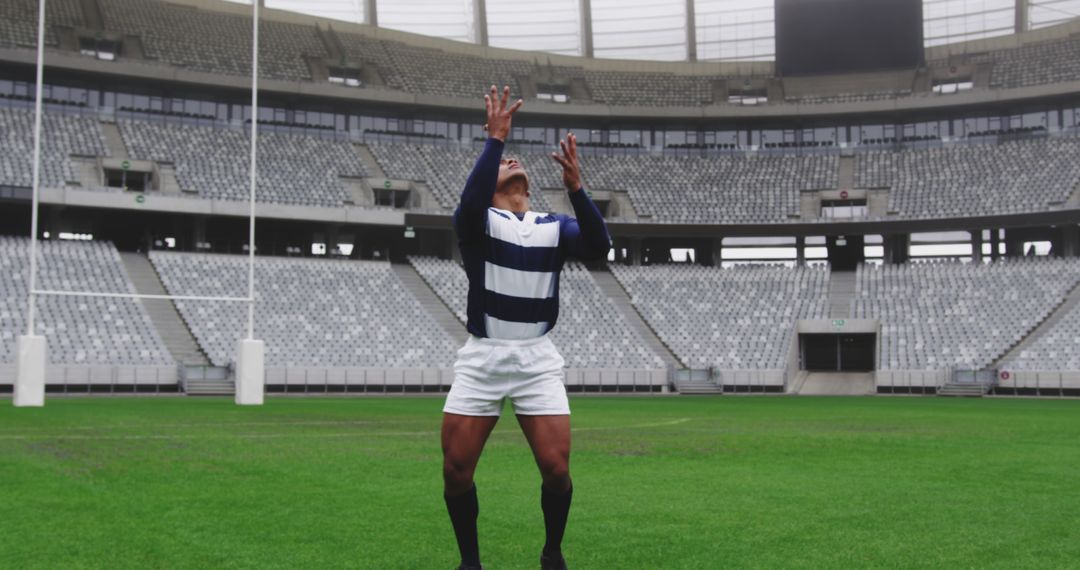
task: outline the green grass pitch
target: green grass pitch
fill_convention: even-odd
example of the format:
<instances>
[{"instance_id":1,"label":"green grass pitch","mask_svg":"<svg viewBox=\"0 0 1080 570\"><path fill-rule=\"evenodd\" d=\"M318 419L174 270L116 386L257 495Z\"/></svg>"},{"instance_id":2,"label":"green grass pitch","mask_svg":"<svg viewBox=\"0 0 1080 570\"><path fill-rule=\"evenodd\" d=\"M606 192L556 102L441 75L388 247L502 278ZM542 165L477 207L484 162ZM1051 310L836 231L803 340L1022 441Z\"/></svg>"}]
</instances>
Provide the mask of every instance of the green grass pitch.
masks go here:
<instances>
[{"instance_id":1,"label":"green grass pitch","mask_svg":"<svg viewBox=\"0 0 1080 570\"><path fill-rule=\"evenodd\" d=\"M575 499L564 549L572 569L728 568L1080 568L1080 401L1011 399L711 397L573 398ZM456 565L456 549L441 497L439 433L441 398L362 398L271 398L263 408L238 408L226 399L172 398L53 398L44 409L16 409L0 402L0 568L283 568L450 569ZM535 568L542 539L538 475L509 409L492 437L478 471L482 555L488 569Z\"/></svg>"}]
</instances>

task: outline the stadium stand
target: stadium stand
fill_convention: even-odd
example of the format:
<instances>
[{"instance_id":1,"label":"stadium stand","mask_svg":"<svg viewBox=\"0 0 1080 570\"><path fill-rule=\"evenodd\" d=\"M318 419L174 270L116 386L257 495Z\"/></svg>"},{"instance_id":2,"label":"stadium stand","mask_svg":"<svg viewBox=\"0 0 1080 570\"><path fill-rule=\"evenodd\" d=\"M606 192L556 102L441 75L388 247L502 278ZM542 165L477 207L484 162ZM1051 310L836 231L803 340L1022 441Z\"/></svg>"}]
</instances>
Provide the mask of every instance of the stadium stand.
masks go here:
<instances>
[{"instance_id":1,"label":"stadium stand","mask_svg":"<svg viewBox=\"0 0 1080 570\"><path fill-rule=\"evenodd\" d=\"M0 7L0 46L35 47L37 38L38 2L34 0L5 0ZM53 26L78 26L82 24L82 15L77 0L53 0L46 3L46 33L45 44L55 46L58 42Z\"/></svg>"},{"instance_id":2,"label":"stadium stand","mask_svg":"<svg viewBox=\"0 0 1080 570\"><path fill-rule=\"evenodd\" d=\"M688 76L671 73L627 72L580 70L576 73L581 75L590 89L593 102L614 105L637 105L653 107L677 106L696 107L714 103L711 81L723 79L719 77ZM571 68L567 68L567 75L575 74Z\"/></svg>"},{"instance_id":3,"label":"stadium stand","mask_svg":"<svg viewBox=\"0 0 1080 570\"><path fill-rule=\"evenodd\" d=\"M612 263L611 271L625 289L642 316L671 350L691 368L715 367L726 370L757 369L785 369L797 320L828 317L827 300L828 270L817 268L791 268L772 266L738 267L728 269L691 265L627 266Z\"/></svg>"},{"instance_id":4,"label":"stadium stand","mask_svg":"<svg viewBox=\"0 0 1080 570\"><path fill-rule=\"evenodd\" d=\"M376 143L368 145L384 171L391 177L426 182L440 204L447 209L456 208L460 195L480 153L479 148L456 146L417 144ZM540 188L562 188L561 173L550 157L539 153L518 153L512 149L505 151L504 156L515 156L521 160L530 178L530 201L533 210L552 212L551 206L542 193Z\"/></svg>"},{"instance_id":5,"label":"stadium stand","mask_svg":"<svg viewBox=\"0 0 1080 570\"><path fill-rule=\"evenodd\" d=\"M991 66L989 86L994 89L1013 88L1066 82L1080 79L1080 37L1072 36L1024 44L1017 47L956 56L950 59L929 62L930 65L946 68L952 63L959 61L974 64L986 64Z\"/></svg>"},{"instance_id":6,"label":"stadium stand","mask_svg":"<svg viewBox=\"0 0 1080 570\"><path fill-rule=\"evenodd\" d=\"M627 190L639 216L648 216L655 220L676 223L767 222L782 221L799 210L799 191L806 189L833 189L837 187L837 157L833 155L735 155L711 157L662 157L647 155L617 156L590 155L582 157L582 168L588 188ZM474 148L374 143L369 146L390 177L428 181L443 207L454 208L478 153ZM558 169L549 165L551 158L538 152L517 152L512 149L506 154L520 158L529 174L533 188L562 188ZM550 211L550 206L540 192L532 192L533 209Z\"/></svg>"},{"instance_id":7,"label":"stadium stand","mask_svg":"<svg viewBox=\"0 0 1080 570\"><path fill-rule=\"evenodd\" d=\"M939 148L893 151L873 151L856 155L856 185L866 188L891 187L889 211L910 217L935 217L1046 211L1053 205L1064 203L1080 181L1080 137L1064 137L1002 142L997 144L951 145Z\"/></svg>"},{"instance_id":8,"label":"stadium stand","mask_svg":"<svg viewBox=\"0 0 1080 570\"><path fill-rule=\"evenodd\" d=\"M184 190L196 191L204 198L239 200L248 200L250 135L246 129L228 129L127 120L119 120L119 126L129 152L134 159L175 162L178 181ZM365 167L349 143L305 135L291 135L263 132L259 136L258 197L260 201L286 204L337 207L349 199L348 192L340 180L341 176L362 177L367 175Z\"/></svg>"},{"instance_id":9,"label":"stadium stand","mask_svg":"<svg viewBox=\"0 0 1080 570\"><path fill-rule=\"evenodd\" d=\"M262 20L260 66L263 77L291 81L313 80L308 58L324 62L333 57L374 67L373 73L380 81L363 86L440 97L474 98L495 79L522 92L532 77L555 77L561 82L582 81L590 98L574 103L654 107L695 107L703 104L728 105L728 101L714 99L714 84L729 79L725 76L647 71L627 72L571 65L542 65L539 59L483 57L368 36L357 31L320 30L314 25L286 22L268 13ZM98 0L105 31L139 39L147 59L182 68L221 75L246 76L250 74L250 16L153 0ZM1080 38L1071 36L1021 44L1016 47L938 57L927 62L931 69L949 69L958 64L990 65L989 89L1002 89L1080 80ZM32 47L36 36L36 4L30 0L13 0L0 4L0 45ZM786 98L768 103L797 102L805 105L888 100L920 95L906 89L893 92L847 93ZM55 0L49 4L47 44L58 45L57 27L83 27L81 8L76 0ZM319 35L325 33L329 38L325 44Z\"/></svg>"},{"instance_id":10,"label":"stadium stand","mask_svg":"<svg viewBox=\"0 0 1080 570\"><path fill-rule=\"evenodd\" d=\"M834 155L752 155L748 154L707 157L637 156L588 156L583 158L583 173L590 188L627 190L638 216L650 216L653 220L674 223L726 223L777 222L799 212L799 191L811 189L835 189L838 185L838 157Z\"/></svg>"},{"instance_id":11,"label":"stadium stand","mask_svg":"<svg viewBox=\"0 0 1080 570\"><path fill-rule=\"evenodd\" d=\"M531 76L536 66L529 61L492 58L481 59L452 53L437 49L412 46L404 43L386 40L372 40L357 34L337 32L345 53L352 57L373 61L387 78L387 83L409 92L434 96L465 97L475 98L489 89L493 78L498 78L504 84L511 85L515 93L522 92L517 78Z\"/></svg>"},{"instance_id":12,"label":"stadium stand","mask_svg":"<svg viewBox=\"0 0 1080 570\"><path fill-rule=\"evenodd\" d=\"M1034 135L1014 140L971 141L921 149L865 150L855 154L855 187L890 189L889 217L924 218L1041 212L1061 207L1080 183L1080 137ZM799 214L801 191L837 189L839 156L834 152L797 155L771 152L722 154L711 156L606 155L593 153L581 157L588 188L626 191L640 220L667 223L770 223L786 221ZM248 195L248 129L121 119L117 121L130 158L174 163L180 188L204 198L246 200ZM370 175L350 142L310 135L264 132L260 136L258 200L271 203L338 207L353 200L341 177L358 178ZM479 152L479 145L372 142L367 145L388 177L425 182L443 209L452 211ZM70 158L74 157L110 157L98 119L47 111L43 121L43 188L82 184ZM30 110L0 105L0 185L27 187L31 185L33 114ZM559 171L546 153L510 146L505 154L521 159L531 176L533 209L554 211L541 189L562 189Z\"/></svg>"},{"instance_id":13,"label":"stadium stand","mask_svg":"<svg viewBox=\"0 0 1080 570\"><path fill-rule=\"evenodd\" d=\"M387 263L378 262L261 257L256 259L256 337L266 342L266 366L315 367L449 367L458 347L401 283ZM154 252L149 255L169 294L245 297L248 272L247 256ZM246 336L247 308L244 304L201 301L177 301L176 306L206 354L215 366L227 366L235 357L236 341Z\"/></svg>"},{"instance_id":14,"label":"stadium stand","mask_svg":"<svg viewBox=\"0 0 1080 570\"><path fill-rule=\"evenodd\" d=\"M589 271L580 263L571 261L566 264L561 275L559 290L561 304L557 325L550 335L570 368L625 368L656 369L663 368L663 361L651 351L624 320L610 299L599 288ZM429 285L463 323L467 321L466 304L468 281L461 265L457 262L431 257L415 256L408 259Z\"/></svg>"},{"instance_id":15,"label":"stadium stand","mask_svg":"<svg viewBox=\"0 0 1080 570\"><path fill-rule=\"evenodd\" d=\"M99 0L106 30L139 36L147 57L175 66L193 70L225 75L250 76L252 27L250 17L191 8L153 0ZM260 21L260 77L299 81L312 79L304 56L326 58L326 53L318 37L316 27L282 22L267 18Z\"/></svg>"},{"instance_id":16,"label":"stadium stand","mask_svg":"<svg viewBox=\"0 0 1080 570\"><path fill-rule=\"evenodd\" d=\"M43 187L62 188L69 182L77 180L69 158L73 155L108 158L109 154L97 120L81 117L44 113L42 123L42 156L41 183ZM13 186L32 187L33 130L34 114L27 110L0 106L0 184Z\"/></svg>"},{"instance_id":17,"label":"stadium stand","mask_svg":"<svg viewBox=\"0 0 1080 570\"><path fill-rule=\"evenodd\" d=\"M1065 371L1073 371L1080 370L1080 306L1073 308L1056 323L1021 351L1017 357L1005 363L1004 367L1010 370Z\"/></svg>"},{"instance_id":18,"label":"stadium stand","mask_svg":"<svg viewBox=\"0 0 1080 570\"><path fill-rule=\"evenodd\" d=\"M899 91L866 92L856 93L844 93L832 95L818 95L810 94L797 97L785 97L785 101L798 103L806 105L823 104L852 103L856 103L897 99L903 97L908 97L912 95L912 90L903 90Z\"/></svg>"},{"instance_id":19,"label":"stadium stand","mask_svg":"<svg viewBox=\"0 0 1080 570\"><path fill-rule=\"evenodd\" d=\"M860 267L857 273L857 290L851 313L860 318L878 318L881 322L879 368L909 370L954 368L968 370L986 367L1022 338L1050 313L1080 279L1077 262L1069 259L1035 259L1017 258L988 264L945 262Z\"/></svg>"},{"instance_id":20,"label":"stadium stand","mask_svg":"<svg viewBox=\"0 0 1080 570\"><path fill-rule=\"evenodd\" d=\"M49 360L54 364L173 365L173 360L141 304L134 299L66 296L43 296L37 300L39 319L35 330L47 338ZM81 291L112 293L135 293L115 247L110 242L40 241L38 288L46 290ZM15 362L16 338L25 332L30 239L0 236L0 363Z\"/></svg>"}]
</instances>

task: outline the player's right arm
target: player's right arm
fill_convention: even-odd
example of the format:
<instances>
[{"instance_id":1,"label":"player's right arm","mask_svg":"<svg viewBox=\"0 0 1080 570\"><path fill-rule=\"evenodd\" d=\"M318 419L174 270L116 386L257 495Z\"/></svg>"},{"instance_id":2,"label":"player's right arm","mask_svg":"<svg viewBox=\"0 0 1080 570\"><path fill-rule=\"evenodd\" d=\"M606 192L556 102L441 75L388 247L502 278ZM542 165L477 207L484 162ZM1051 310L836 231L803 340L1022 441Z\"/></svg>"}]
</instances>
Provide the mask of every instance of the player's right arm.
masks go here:
<instances>
[{"instance_id":1,"label":"player's right arm","mask_svg":"<svg viewBox=\"0 0 1080 570\"><path fill-rule=\"evenodd\" d=\"M491 204L497 185L500 163L505 141L509 134L513 115L523 104L520 99L507 108L510 90L508 86L504 87L502 98L498 97L496 85L492 85L490 93L485 95L485 102L487 113L487 128L489 136L483 151L477 161L461 195L460 203L454 215L454 221L458 234L464 238L481 234L484 230L484 216Z\"/></svg>"}]
</instances>

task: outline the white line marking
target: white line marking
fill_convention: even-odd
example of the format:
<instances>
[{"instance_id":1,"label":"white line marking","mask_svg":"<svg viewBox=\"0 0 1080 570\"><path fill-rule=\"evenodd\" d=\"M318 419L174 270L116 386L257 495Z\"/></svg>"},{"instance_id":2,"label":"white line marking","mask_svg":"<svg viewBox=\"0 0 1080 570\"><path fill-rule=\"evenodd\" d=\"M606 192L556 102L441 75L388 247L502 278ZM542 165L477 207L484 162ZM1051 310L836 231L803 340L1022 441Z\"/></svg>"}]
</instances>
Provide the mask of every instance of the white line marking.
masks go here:
<instances>
[{"instance_id":1,"label":"white line marking","mask_svg":"<svg viewBox=\"0 0 1080 570\"><path fill-rule=\"evenodd\" d=\"M653 423L639 424L627 426L613 426L595 427L571 428L571 432L590 431L614 430L648 428L653 427L662 427L682 424L690 421L694 418L680 418L678 419Z\"/></svg>"}]
</instances>

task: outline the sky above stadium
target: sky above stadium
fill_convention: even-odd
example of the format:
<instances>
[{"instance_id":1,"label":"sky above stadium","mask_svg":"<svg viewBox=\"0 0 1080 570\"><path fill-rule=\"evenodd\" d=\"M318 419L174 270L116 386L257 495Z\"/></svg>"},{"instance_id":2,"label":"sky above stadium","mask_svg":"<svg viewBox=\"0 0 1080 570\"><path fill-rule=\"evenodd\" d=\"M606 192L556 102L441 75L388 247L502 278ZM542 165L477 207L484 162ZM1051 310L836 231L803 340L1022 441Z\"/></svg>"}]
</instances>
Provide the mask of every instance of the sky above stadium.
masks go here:
<instances>
[{"instance_id":1,"label":"sky above stadium","mask_svg":"<svg viewBox=\"0 0 1080 570\"><path fill-rule=\"evenodd\" d=\"M684 61L688 56L685 0L592 0L593 40L595 57ZM696 23L695 37L698 60L773 60L774 52L773 0L694 0ZM579 0L548 0L542 4L517 0L486 0L489 43L494 46L581 56ZM1015 0L923 0L925 44L929 46L1013 33L1015 23ZM475 42L477 37L472 0L377 0L378 24L383 27L466 42ZM268 7L352 22L364 22L365 0L265 0ZM1030 0L1030 28L1037 29L1080 16L1080 0ZM252 0L223 0L249 4Z\"/></svg>"}]
</instances>

